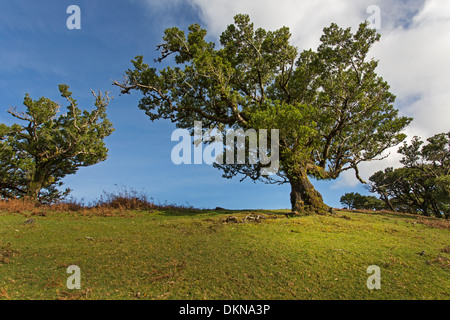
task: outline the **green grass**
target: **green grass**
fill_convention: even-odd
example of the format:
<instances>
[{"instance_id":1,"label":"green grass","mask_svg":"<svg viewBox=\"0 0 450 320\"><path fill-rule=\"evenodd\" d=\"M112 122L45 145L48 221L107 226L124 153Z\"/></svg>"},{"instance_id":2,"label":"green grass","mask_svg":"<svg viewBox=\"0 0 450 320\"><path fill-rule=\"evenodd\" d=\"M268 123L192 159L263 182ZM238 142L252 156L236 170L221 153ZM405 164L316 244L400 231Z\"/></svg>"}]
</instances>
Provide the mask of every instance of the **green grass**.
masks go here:
<instances>
[{"instance_id":1,"label":"green grass","mask_svg":"<svg viewBox=\"0 0 450 320\"><path fill-rule=\"evenodd\" d=\"M0 299L271 299L449 299L450 285L449 275L450 243L449 230L434 228L418 222L417 217L391 214L372 214L339 212L333 216L310 216L288 219L274 212L259 223L223 223L223 219L231 215L243 218L250 212L178 210L158 211L152 212L127 212L111 217L85 216L74 213L48 213L44 216L33 215L35 223L23 224L30 216L16 213L0 213ZM70 264L81 268L81 289L69 290L65 284L69 275L65 271ZM371 264L381 268L381 290L369 290L365 284L369 275L366 271Z\"/></svg>"}]
</instances>

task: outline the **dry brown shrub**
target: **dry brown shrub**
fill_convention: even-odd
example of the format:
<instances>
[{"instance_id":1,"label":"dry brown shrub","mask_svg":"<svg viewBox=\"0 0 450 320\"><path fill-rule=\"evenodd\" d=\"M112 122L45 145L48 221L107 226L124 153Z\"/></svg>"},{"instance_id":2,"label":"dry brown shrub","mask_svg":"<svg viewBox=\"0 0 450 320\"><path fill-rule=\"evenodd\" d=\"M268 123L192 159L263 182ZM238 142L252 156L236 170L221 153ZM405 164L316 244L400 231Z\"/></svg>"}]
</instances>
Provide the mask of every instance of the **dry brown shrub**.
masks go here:
<instances>
[{"instance_id":1,"label":"dry brown shrub","mask_svg":"<svg viewBox=\"0 0 450 320\"><path fill-rule=\"evenodd\" d=\"M104 217L119 216L127 217L132 216L138 211L150 211L154 209L172 210L176 211L197 210L191 206L185 205L168 204L167 202L160 204L155 204L152 198L149 199L146 194L138 192L132 189L122 188L115 192L103 192L99 199L87 205L82 201L78 201L72 198L68 199L52 204L40 204L37 202L27 201L23 199L16 199L0 200L0 212L4 211L29 215L34 215L45 216L50 213L75 213L84 216L100 216Z\"/></svg>"},{"instance_id":2,"label":"dry brown shrub","mask_svg":"<svg viewBox=\"0 0 450 320\"><path fill-rule=\"evenodd\" d=\"M446 219L430 218L419 217L417 222L421 224L427 225L427 226L431 227L445 230L446 229L450 229L450 221Z\"/></svg>"},{"instance_id":3,"label":"dry brown shrub","mask_svg":"<svg viewBox=\"0 0 450 320\"><path fill-rule=\"evenodd\" d=\"M157 208L155 204L149 200L147 196L143 193L139 193L134 190L130 190L123 188L114 193L105 192L101 195L99 200L95 202L92 208L96 209L105 208L109 209L126 210L151 210Z\"/></svg>"},{"instance_id":4,"label":"dry brown shrub","mask_svg":"<svg viewBox=\"0 0 450 320\"><path fill-rule=\"evenodd\" d=\"M32 211L38 208L42 207L42 205L36 202L30 201L28 201L24 199L0 199L0 211L4 211L21 213L25 211Z\"/></svg>"}]
</instances>

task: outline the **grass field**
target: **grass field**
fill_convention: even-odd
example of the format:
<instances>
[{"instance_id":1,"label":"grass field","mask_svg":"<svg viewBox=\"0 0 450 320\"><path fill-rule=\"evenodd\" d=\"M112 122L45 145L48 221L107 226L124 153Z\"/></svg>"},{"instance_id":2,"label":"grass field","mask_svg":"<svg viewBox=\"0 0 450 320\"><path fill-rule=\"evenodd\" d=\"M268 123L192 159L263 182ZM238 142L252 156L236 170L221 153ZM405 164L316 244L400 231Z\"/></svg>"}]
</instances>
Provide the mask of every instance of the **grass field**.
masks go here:
<instances>
[{"instance_id":1,"label":"grass field","mask_svg":"<svg viewBox=\"0 0 450 320\"><path fill-rule=\"evenodd\" d=\"M448 221L385 213L371 214L339 211L334 215L289 218L277 211L177 210L122 211L106 216L66 212L0 212L0 299L252 299L450 299L450 237ZM70 275L66 271L69 265L78 265L81 271L81 289L69 290L65 284ZM370 265L378 265L381 271L381 289L368 290L366 283L370 275L366 271ZM265 216L258 220L242 219L253 213ZM224 222L229 215L236 217L237 221Z\"/></svg>"}]
</instances>

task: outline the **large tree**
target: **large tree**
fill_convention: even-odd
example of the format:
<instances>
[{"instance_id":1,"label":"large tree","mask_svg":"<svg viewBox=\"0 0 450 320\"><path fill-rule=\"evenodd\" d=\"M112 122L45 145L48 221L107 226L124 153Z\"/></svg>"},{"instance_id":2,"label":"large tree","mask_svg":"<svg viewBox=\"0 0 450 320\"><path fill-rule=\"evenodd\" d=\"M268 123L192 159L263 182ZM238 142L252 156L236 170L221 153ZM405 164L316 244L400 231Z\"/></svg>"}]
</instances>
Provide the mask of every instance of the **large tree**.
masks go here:
<instances>
[{"instance_id":1,"label":"large tree","mask_svg":"<svg viewBox=\"0 0 450 320\"><path fill-rule=\"evenodd\" d=\"M368 58L369 49L381 37L364 22L355 33L334 24L325 29L317 51L307 50L300 53L290 42L291 35L287 26L275 31L267 31L261 28L255 29L247 15L236 15L234 24L229 25L220 37L220 47L206 40L206 31L196 24L190 26L187 33L175 27L167 29L163 38L164 42L156 47L162 55L154 62L170 62L169 58L174 57L175 65L166 67L158 71L145 63L141 55L132 60L134 68L127 70L123 83L114 82L124 94L137 89L143 96L138 106L152 119L171 119L180 128L192 129L195 120L202 120L204 130L209 128L272 129L279 129L279 147L280 169L276 176L261 176L262 162L241 164L218 164L227 179L237 175L271 183L290 183L292 211L311 213L331 210L323 202L322 196L315 190L309 179L335 179L344 171L354 169L359 180L358 166L361 162L374 160L386 150L402 141L406 137L401 132L409 123L411 119L399 116L393 105L395 98L389 91L389 85L375 73L378 62Z\"/></svg>"},{"instance_id":2,"label":"large tree","mask_svg":"<svg viewBox=\"0 0 450 320\"><path fill-rule=\"evenodd\" d=\"M24 99L25 112L20 112L15 108L11 108L8 112L22 123L9 126L0 123L0 197L5 198L27 198L34 201L50 202L57 199L64 194L56 188L62 185L61 179L68 175L76 172L81 167L93 165L106 159L108 150L103 140L113 132L112 123L107 119L106 108L110 99L107 94L92 92L95 98L95 108L90 112L79 108L67 85L60 85L59 89L62 97L66 99L68 104L66 113L58 115L60 104L44 97L34 101L27 93Z\"/></svg>"}]
</instances>

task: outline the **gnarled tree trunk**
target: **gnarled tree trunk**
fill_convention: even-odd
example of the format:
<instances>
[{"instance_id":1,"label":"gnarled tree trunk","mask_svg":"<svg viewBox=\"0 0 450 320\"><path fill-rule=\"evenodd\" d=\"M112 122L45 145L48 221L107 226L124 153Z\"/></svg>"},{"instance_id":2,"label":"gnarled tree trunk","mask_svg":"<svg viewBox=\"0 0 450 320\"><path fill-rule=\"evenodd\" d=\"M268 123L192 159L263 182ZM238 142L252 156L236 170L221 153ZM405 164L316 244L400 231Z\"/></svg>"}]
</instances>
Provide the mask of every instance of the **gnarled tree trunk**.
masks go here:
<instances>
[{"instance_id":1,"label":"gnarled tree trunk","mask_svg":"<svg viewBox=\"0 0 450 320\"><path fill-rule=\"evenodd\" d=\"M295 212L299 214L320 214L331 213L333 209L325 204L321 195L314 187L309 180L305 170L301 169L303 170L299 170L297 174L289 177L289 181L291 186L291 192L290 197L292 209L292 212Z\"/></svg>"},{"instance_id":2,"label":"gnarled tree trunk","mask_svg":"<svg viewBox=\"0 0 450 320\"><path fill-rule=\"evenodd\" d=\"M49 178L44 167L40 165L36 165L36 171L30 182L28 183L26 197L27 200L33 202L37 202L39 194L42 189L48 181Z\"/></svg>"},{"instance_id":3,"label":"gnarled tree trunk","mask_svg":"<svg viewBox=\"0 0 450 320\"><path fill-rule=\"evenodd\" d=\"M28 186L27 194L26 194L25 198L26 200L31 202L35 202L38 200L38 196L40 191L42 188L42 184L38 181L31 181Z\"/></svg>"}]
</instances>

